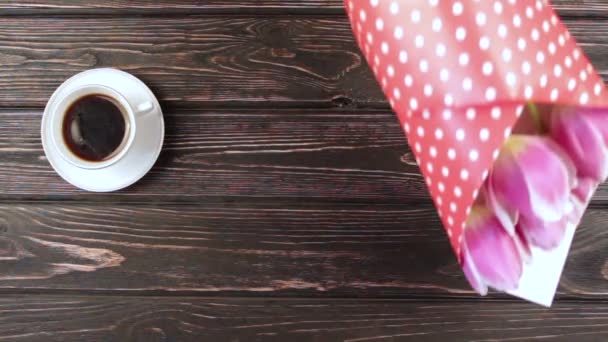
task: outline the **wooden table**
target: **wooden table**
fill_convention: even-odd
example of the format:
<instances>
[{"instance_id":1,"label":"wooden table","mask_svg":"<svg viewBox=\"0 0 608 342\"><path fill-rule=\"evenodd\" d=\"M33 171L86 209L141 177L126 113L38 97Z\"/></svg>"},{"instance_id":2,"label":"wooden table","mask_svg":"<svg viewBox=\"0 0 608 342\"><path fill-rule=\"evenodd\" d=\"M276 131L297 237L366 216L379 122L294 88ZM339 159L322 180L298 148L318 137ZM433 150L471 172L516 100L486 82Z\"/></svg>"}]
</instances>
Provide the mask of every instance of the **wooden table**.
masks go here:
<instances>
[{"instance_id":1,"label":"wooden table","mask_svg":"<svg viewBox=\"0 0 608 342\"><path fill-rule=\"evenodd\" d=\"M139 340L144 341L275 341L528 340L535 337L565 340L605 340L608 336L608 187L600 188L577 234L554 307L549 310L495 293L483 299L477 297L464 280L397 121L356 46L339 0L200 0L84 0L1 1L0 7L0 340L81 341ZM157 165L142 181L123 191L103 195L79 191L58 178L45 159L39 137L40 113L53 90L72 74L95 67L116 67L135 74L150 86L162 102L167 129L165 146ZM559 12L603 75L608 77L608 2L601 0L554 0Z\"/></svg>"}]
</instances>

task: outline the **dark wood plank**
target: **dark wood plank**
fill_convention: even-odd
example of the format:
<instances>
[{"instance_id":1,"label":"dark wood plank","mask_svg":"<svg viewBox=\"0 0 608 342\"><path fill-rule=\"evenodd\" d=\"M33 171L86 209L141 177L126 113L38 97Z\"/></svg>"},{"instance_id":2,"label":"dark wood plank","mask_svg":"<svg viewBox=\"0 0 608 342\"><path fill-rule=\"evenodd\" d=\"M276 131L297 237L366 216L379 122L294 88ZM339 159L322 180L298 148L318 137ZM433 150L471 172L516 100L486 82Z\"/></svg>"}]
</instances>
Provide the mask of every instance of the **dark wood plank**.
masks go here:
<instances>
[{"instance_id":1,"label":"dark wood plank","mask_svg":"<svg viewBox=\"0 0 608 342\"><path fill-rule=\"evenodd\" d=\"M355 99L359 103L384 103L383 95L365 64L353 39L350 27L345 17L308 19L288 16L283 18L200 16L156 18L134 17L127 20L115 16L85 19L72 17L54 18L5 17L0 20L0 106L43 106L56 87L68 77L83 70L99 67L116 67L137 75L153 89L161 101L175 105L204 104L227 106L255 105L265 107L285 105L343 106Z\"/></svg>"},{"instance_id":2,"label":"dark wood plank","mask_svg":"<svg viewBox=\"0 0 608 342\"><path fill-rule=\"evenodd\" d=\"M152 21L146 17L134 17L127 20L114 17L95 17L83 19L76 17L49 18L9 17L0 18L0 100L0 106L42 107L56 87L73 74L94 67L117 67L133 73L149 84L163 103L173 106L242 106L273 107L279 106L334 107L342 106L388 108L385 98L356 46L347 20L344 16L313 17L299 16L245 18L214 16L190 16L186 17L157 17ZM605 36L608 31L607 21L568 21L573 32L604 76L608 76L608 60L604 59L608 45Z\"/></svg>"},{"instance_id":3,"label":"dark wood plank","mask_svg":"<svg viewBox=\"0 0 608 342\"><path fill-rule=\"evenodd\" d=\"M238 0L234 1L212 0L162 0L158 1L142 0L103 0L99 1L85 0L76 1L64 0L29 0L27 1L3 1L0 5L0 9L4 10L11 14L71 13L86 14L113 13L145 13L149 14L160 13L177 13L181 14L204 13L232 13L236 14L251 13L344 13L344 2L340 0Z\"/></svg>"},{"instance_id":4,"label":"dark wood plank","mask_svg":"<svg viewBox=\"0 0 608 342\"><path fill-rule=\"evenodd\" d=\"M0 206L0 289L5 292L13 289L113 291L142 291L149 293L214 294L248 296L362 296L408 298L414 296L475 297L464 279L434 209L407 209L395 206L363 205L354 206L340 205L222 205L177 206L173 205L107 205L9 204ZM576 237L559 292L561 297L605 298L608 288L606 268L608 264L606 230L608 210L592 209L586 215Z\"/></svg>"},{"instance_id":5,"label":"dark wood plank","mask_svg":"<svg viewBox=\"0 0 608 342\"><path fill-rule=\"evenodd\" d=\"M0 3L0 9L10 14L74 13L83 14L118 13L122 14L133 13L141 14L168 13L233 13L237 14L250 13L343 13L344 0L247 0L234 1L212 0L163 0L159 1L139 0L100 0L96 1L88 0L77 1L65 0L39 0L17 1L11 0ZM599 15L608 16L608 5L602 0L553 0L552 3L562 16L576 16Z\"/></svg>"},{"instance_id":6,"label":"dark wood plank","mask_svg":"<svg viewBox=\"0 0 608 342\"><path fill-rule=\"evenodd\" d=\"M305 111L286 110L266 111L170 111L165 113L166 131L165 145L158 162L149 174L132 187L115 193L97 194L78 190L61 179L53 170L44 156L39 136L40 112L24 110L0 111L0 201L61 199L66 200L109 201L164 201L197 202L215 200L289 200L300 201L369 202L424 206L432 206L428 192L396 117L390 112L363 111L353 112L319 110ZM608 184L604 184L593 199L595 204L602 205L608 202Z\"/></svg>"},{"instance_id":7,"label":"dark wood plank","mask_svg":"<svg viewBox=\"0 0 608 342\"><path fill-rule=\"evenodd\" d=\"M551 0L551 2L561 16L580 17L608 17L608 3L604 0Z\"/></svg>"},{"instance_id":8,"label":"dark wood plank","mask_svg":"<svg viewBox=\"0 0 608 342\"><path fill-rule=\"evenodd\" d=\"M309 205L287 206L220 206L203 204L199 206L171 205L144 206L138 205L62 205L56 204L0 205L0 288L109 290L113 289L253 295L362 295L395 296L430 293L469 292L433 209L419 210L380 206L319 206Z\"/></svg>"},{"instance_id":9,"label":"dark wood plank","mask_svg":"<svg viewBox=\"0 0 608 342\"><path fill-rule=\"evenodd\" d=\"M353 342L376 341L504 341L546 339L553 341L600 341L608 338L608 305L601 302L595 303L573 302L559 303L549 311L530 304L507 302L447 302L339 300L262 300L178 297L174 298L142 297L26 296L0 297L0 309L4 316L0 323L0 339L15 341L221 341L346 341Z\"/></svg>"},{"instance_id":10,"label":"dark wood plank","mask_svg":"<svg viewBox=\"0 0 608 342\"><path fill-rule=\"evenodd\" d=\"M329 111L182 111L165 113L166 136L164 149L156 166L141 182L130 188L120 192L102 195L79 191L62 180L52 169L44 157L39 136L40 112L22 111L5 111L0 114L0 199L10 201L17 199L70 199L111 200L120 198L138 201L162 200L195 201L217 197L291 198L296 199L312 198L339 201L354 201L371 200L406 202L428 201L428 195L418 169L408 152L404 136L394 115L387 112L352 113Z\"/></svg>"}]
</instances>

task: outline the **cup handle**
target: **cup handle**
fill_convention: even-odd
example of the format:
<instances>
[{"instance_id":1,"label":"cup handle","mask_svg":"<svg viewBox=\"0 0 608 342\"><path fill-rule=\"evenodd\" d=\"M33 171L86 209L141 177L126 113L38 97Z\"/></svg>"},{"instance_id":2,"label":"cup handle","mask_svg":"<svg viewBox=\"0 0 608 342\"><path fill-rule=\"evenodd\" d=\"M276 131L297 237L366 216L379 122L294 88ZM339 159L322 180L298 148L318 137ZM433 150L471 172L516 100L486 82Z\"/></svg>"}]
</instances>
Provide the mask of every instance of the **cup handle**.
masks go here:
<instances>
[{"instance_id":1,"label":"cup handle","mask_svg":"<svg viewBox=\"0 0 608 342\"><path fill-rule=\"evenodd\" d=\"M140 117L141 117L153 111L155 108L154 104L150 101L146 101L141 103L135 108L136 115Z\"/></svg>"}]
</instances>

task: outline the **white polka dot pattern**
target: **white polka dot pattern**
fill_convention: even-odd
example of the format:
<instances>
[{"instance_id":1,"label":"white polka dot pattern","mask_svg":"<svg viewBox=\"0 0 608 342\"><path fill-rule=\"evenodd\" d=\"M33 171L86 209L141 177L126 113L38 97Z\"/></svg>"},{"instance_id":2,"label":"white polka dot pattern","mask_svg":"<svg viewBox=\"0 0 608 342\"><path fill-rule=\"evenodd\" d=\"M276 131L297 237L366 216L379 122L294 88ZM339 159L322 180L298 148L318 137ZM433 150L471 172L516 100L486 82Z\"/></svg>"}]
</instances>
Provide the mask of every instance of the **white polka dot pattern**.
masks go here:
<instances>
[{"instance_id":1,"label":"white polka dot pattern","mask_svg":"<svg viewBox=\"0 0 608 342\"><path fill-rule=\"evenodd\" d=\"M501 146L509 135L525 103L529 101L573 105L608 106L605 85L547 1L533 0L364 0L344 0L355 36L392 106L401 121L454 249L460 254L461 231L472 204Z\"/></svg>"}]
</instances>

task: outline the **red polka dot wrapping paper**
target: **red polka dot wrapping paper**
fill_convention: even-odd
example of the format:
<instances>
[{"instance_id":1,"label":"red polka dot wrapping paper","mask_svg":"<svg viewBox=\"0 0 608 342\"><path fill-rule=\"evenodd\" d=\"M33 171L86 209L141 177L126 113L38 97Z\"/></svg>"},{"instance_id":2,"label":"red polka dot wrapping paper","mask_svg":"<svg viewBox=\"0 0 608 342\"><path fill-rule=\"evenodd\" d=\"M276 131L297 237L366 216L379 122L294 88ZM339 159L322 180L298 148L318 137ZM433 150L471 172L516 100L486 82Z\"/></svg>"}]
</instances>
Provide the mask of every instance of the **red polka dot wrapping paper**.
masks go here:
<instances>
[{"instance_id":1,"label":"red polka dot wrapping paper","mask_svg":"<svg viewBox=\"0 0 608 342\"><path fill-rule=\"evenodd\" d=\"M555 103L574 106L608 107L608 99L603 81L547 1L531 0L346 0L345 4L356 39L393 109L397 113L455 252L460 255L461 232L472 205L500 149L527 103Z\"/></svg>"},{"instance_id":2,"label":"red polka dot wrapping paper","mask_svg":"<svg viewBox=\"0 0 608 342\"><path fill-rule=\"evenodd\" d=\"M397 113L454 250L460 256L461 234L470 209L502 146L511 133L526 104L530 102L573 106L608 107L604 83L548 2L543 0L345 0L345 5L357 41L393 109ZM518 288L509 293L547 306L551 304L576 226L570 225L563 243L552 252L532 251L534 263L525 266Z\"/></svg>"}]
</instances>

